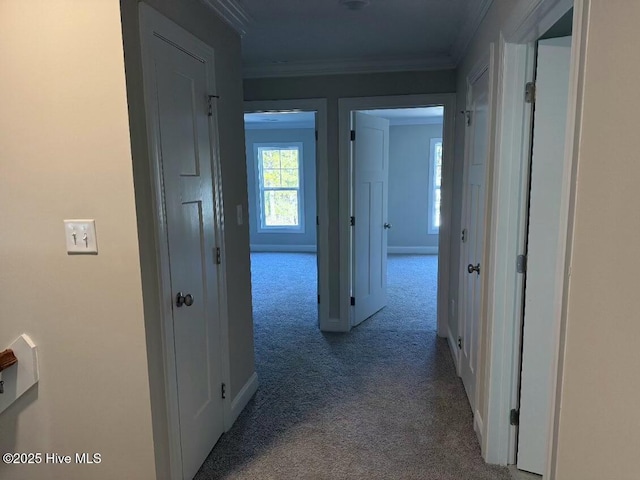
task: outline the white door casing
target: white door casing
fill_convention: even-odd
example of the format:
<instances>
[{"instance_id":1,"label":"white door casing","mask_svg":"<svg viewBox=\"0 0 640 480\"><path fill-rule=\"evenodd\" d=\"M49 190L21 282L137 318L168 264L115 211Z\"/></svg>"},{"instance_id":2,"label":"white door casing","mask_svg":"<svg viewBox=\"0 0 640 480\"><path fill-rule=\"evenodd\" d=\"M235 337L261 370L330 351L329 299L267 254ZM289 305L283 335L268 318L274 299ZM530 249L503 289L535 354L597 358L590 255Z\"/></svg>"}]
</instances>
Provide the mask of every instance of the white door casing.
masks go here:
<instances>
[{"instance_id":1,"label":"white door casing","mask_svg":"<svg viewBox=\"0 0 640 480\"><path fill-rule=\"evenodd\" d=\"M556 273L562 249L563 212L560 208L563 186L564 158L571 55L571 37L540 40L538 44L535 112L534 117L526 280L524 310L520 406L517 463L519 469L542 475L546 469L553 387L554 327L559 321L562 287Z\"/></svg>"},{"instance_id":2,"label":"white door casing","mask_svg":"<svg viewBox=\"0 0 640 480\"><path fill-rule=\"evenodd\" d=\"M464 242L462 243L461 268L461 320L458 334L460 338L459 344L461 351L460 372L473 412L476 408L476 383L478 375L478 351L480 343L480 328L482 303L481 294L483 268L485 219L485 178L488 149L489 121L489 72L487 68L469 84L469 100L466 131L467 136L466 149L465 181L463 196L464 201L463 220Z\"/></svg>"},{"instance_id":3,"label":"white door casing","mask_svg":"<svg viewBox=\"0 0 640 480\"><path fill-rule=\"evenodd\" d=\"M147 6L141 4L141 28L143 48L145 95L152 165L155 176L154 194L157 207L157 224L162 295L163 342L166 356L165 373L171 478L189 479L193 477L224 430L230 407L228 400L222 399L221 386L228 376L228 348L226 336L226 297L223 262L224 253L221 188L217 147L216 107L209 96L214 93L213 50Z\"/></svg>"},{"instance_id":4,"label":"white door casing","mask_svg":"<svg viewBox=\"0 0 640 480\"><path fill-rule=\"evenodd\" d=\"M354 180L353 213L355 224L353 228L353 283L352 294L355 299L353 326L357 325L386 306L387 298L387 231L390 226L387 219L388 199L389 131L389 120L354 111L353 126L355 137L353 144L353 164Z\"/></svg>"}]
</instances>

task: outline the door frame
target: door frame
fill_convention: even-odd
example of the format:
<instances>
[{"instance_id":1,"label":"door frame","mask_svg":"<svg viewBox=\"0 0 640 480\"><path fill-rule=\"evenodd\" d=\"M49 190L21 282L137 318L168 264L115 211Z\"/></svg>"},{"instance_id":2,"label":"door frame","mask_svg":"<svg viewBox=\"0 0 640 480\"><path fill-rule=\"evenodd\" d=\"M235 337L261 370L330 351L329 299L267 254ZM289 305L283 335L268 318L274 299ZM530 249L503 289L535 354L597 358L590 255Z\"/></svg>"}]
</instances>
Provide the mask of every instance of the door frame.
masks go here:
<instances>
[{"instance_id":1,"label":"door frame","mask_svg":"<svg viewBox=\"0 0 640 480\"><path fill-rule=\"evenodd\" d=\"M568 285L571 263L573 220L575 201L575 187L581 125L584 68L590 0L533 0L519 6L503 28L497 48L499 53L497 113L491 213L489 261L492 275L487 280L487 317L489 321L489 349L485 358L488 370L486 429L482 445L483 456L488 463L515 464L516 446L516 427L509 424L509 410L517 407L519 382L522 306L523 298L522 279L515 269L516 255L523 253L526 232L529 162L532 131L531 107L524 102L523 86L534 78L535 42L573 6L574 10L569 95L563 175L563 189L560 207L564 218L558 243L559 261L555 274L558 284L562 286L562 304L558 306L553 338L555 352L552 385L554 408L550 418L549 453L544 479L555 479L556 451L564 356Z\"/></svg>"},{"instance_id":2,"label":"door frame","mask_svg":"<svg viewBox=\"0 0 640 480\"><path fill-rule=\"evenodd\" d=\"M207 66L207 82L210 95L216 95L214 52L212 48L146 4L139 3L141 53L142 57L145 112L149 158L151 196L155 213L153 220L158 272L157 283L160 299L158 310L163 353L162 378L155 379L163 386L165 399L158 402L167 408L161 414L166 420L170 474L171 479L182 479L182 462L178 402L177 371L174 344L172 307L173 303L173 293L171 288L168 237L166 215L164 204L162 168L160 154L159 122L153 63L153 45L152 38L156 36L187 49L189 54L201 59ZM209 134L211 139L212 177L214 197L215 241L221 252L221 262L216 269L218 285L218 313L220 322L221 376L224 383L230 386L229 329L227 302L226 261L224 238L224 215L218 133L218 118L215 101L212 105L214 113L209 122ZM234 419L232 415L231 400L228 395L223 400L223 418L225 431L232 427ZM150 369L149 376L155 372Z\"/></svg>"},{"instance_id":3,"label":"door frame","mask_svg":"<svg viewBox=\"0 0 640 480\"><path fill-rule=\"evenodd\" d=\"M335 326L336 331L348 332L351 328L354 313L350 301L352 289L352 276L351 267L353 259L350 218L352 214L352 200L354 188L350 142L350 131L352 127L351 112L359 110L444 106L443 129L443 154L441 224L439 235L438 260L438 286L437 309L438 336L447 337L449 309L448 305L449 291L449 283L451 223L451 206L453 182L454 139L455 119L455 94L427 94L423 95L411 95L338 98L339 173L339 197L340 275L340 316Z\"/></svg>"},{"instance_id":4,"label":"door frame","mask_svg":"<svg viewBox=\"0 0 640 480\"><path fill-rule=\"evenodd\" d=\"M318 324L321 331L333 331L333 325L329 318L329 311L330 299L329 294L329 226L328 189L328 140L327 100L322 98L311 98L307 99L250 101L244 101L244 113L253 113L275 111L316 111L315 128L317 132L316 147L316 213L319 219L316 223L317 235L318 293L320 300L318 304Z\"/></svg>"}]
</instances>

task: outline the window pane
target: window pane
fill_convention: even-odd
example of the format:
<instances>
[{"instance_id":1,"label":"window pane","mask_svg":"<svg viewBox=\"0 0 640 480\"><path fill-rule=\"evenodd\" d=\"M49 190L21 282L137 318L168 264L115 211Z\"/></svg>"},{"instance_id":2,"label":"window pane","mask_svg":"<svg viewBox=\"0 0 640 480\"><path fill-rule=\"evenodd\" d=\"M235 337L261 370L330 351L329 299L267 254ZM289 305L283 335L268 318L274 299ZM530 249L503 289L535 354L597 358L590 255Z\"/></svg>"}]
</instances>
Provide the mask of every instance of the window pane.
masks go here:
<instances>
[{"instance_id":1,"label":"window pane","mask_svg":"<svg viewBox=\"0 0 640 480\"><path fill-rule=\"evenodd\" d=\"M298 194L297 190L280 190L276 191L264 191L264 220L265 226L273 227L274 226L299 226L298 209Z\"/></svg>"},{"instance_id":2,"label":"window pane","mask_svg":"<svg viewBox=\"0 0 640 480\"><path fill-rule=\"evenodd\" d=\"M298 148L294 149L280 150L281 168L298 169Z\"/></svg>"},{"instance_id":3,"label":"window pane","mask_svg":"<svg viewBox=\"0 0 640 480\"><path fill-rule=\"evenodd\" d=\"M261 152L262 160L263 164L262 165L263 169L272 168L276 169L280 167L280 151L272 149L261 149L260 152Z\"/></svg>"},{"instance_id":4,"label":"window pane","mask_svg":"<svg viewBox=\"0 0 640 480\"><path fill-rule=\"evenodd\" d=\"M298 169L281 169L281 185L284 187L290 187L299 188L299 173Z\"/></svg>"},{"instance_id":5,"label":"window pane","mask_svg":"<svg viewBox=\"0 0 640 480\"><path fill-rule=\"evenodd\" d=\"M263 172L263 187L281 187L281 181L280 170L264 169Z\"/></svg>"}]
</instances>

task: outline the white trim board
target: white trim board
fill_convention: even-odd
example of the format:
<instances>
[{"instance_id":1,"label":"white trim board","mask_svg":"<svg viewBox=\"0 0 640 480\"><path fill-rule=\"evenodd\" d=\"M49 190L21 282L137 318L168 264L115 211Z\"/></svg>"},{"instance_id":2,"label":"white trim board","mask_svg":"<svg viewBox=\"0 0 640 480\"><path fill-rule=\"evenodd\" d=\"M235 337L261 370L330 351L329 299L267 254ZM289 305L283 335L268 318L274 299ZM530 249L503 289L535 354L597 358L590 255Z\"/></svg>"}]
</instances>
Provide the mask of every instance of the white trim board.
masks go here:
<instances>
[{"instance_id":1,"label":"white trim board","mask_svg":"<svg viewBox=\"0 0 640 480\"><path fill-rule=\"evenodd\" d=\"M438 246L388 246L387 250L388 254L427 255L438 255Z\"/></svg>"},{"instance_id":2,"label":"white trim board","mask_svg":"<svg viewBox=\"0 0 640 480\"><path fill-rule=\"evenodd\" d=\"M441 207L442 223L439 234L439 254L437 316L438 320L438 335L446 338L449 312L449 287L451 198L453 181L453 159L455 120L455 94L427 94L421 95L339 98L338 103L339 119L338 123L339 151L339 227L340 249L340 331L349 331L351 327L352 306L350 305L351 289L351 269L346 267L352 264L351 239L350 229L352 178L350 147L351 112L361 110L440 106L444 106L443 143L442 203Z\"/></svg>"},{"instance_id":3,"label":"white trim board","mask_svg":"<svg viewBox=\"0 0 640 480\"><path fill-rule=\"evenodd\" d=\"M266 78L326 75L395 72L439 70L455 69L455 62L449 54L444 55L411 57L379 58L349 58L325 60L312 60L291 62L279 64L267 63L245 64L243 68L244 78Z\"/></svg>"},{"instance_id":4,"label":"white trim board","mask_svg":"<svg viewBox=\"0 0 640 480\"><path fill-rule=\"evenodd\" d=\"M316 208L318 219L317 231L318 293L323 300L318 305L318 320L319 328L323 331L336 331L337 323L335 319L329 319L329 312L330 299L329 290L329 232L328 185L328 132L327 99L297 99L293 100L249 101L244 102L244 113L276 111L316 111L316 129L317 133L316 150Z\"/></svg>"},{"instance_id":5,"label":"white trim board","mask_svg":"<svg viewBox=\"0 0 640 480\"><path fill-rule=\"evenodd\" d=\"M238 417L256 392L259 385L257 373L254 372L231 402L231 424L233 424ZM230 425L225 431L229 431L232 425Z\"/></svg>"},{"instance_id":6,"label":"white trim board","mask_svg":"<svg viewBox=\"0 0 640 480\"><path fill-rule=\"evenodd\" d=\"M300 253L316 253L317 249L316 245L280 245L258 244L253 244L249 247L251 252L277 252Z\"/></svg>"}]
</instances>

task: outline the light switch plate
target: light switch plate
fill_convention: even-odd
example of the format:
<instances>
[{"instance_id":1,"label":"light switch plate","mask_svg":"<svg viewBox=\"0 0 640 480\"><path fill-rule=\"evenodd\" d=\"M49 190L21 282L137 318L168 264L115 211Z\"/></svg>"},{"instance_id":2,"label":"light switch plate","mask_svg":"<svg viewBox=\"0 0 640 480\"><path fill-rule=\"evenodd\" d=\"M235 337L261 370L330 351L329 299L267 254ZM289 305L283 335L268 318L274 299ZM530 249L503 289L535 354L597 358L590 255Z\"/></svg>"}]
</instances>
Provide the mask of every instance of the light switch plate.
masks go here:
<instances>
[{"instance_id":1,"label":"light switch plate","mask_svg":"<svg viewBox=\"0 0 640 480\"><path fill-rule=\"evenodd\" d=\"M64 220L65 230L65 239L68 254L98 254L95 221L92 219L73 219L71 220Z\"/></svg>"}]
</instances>

